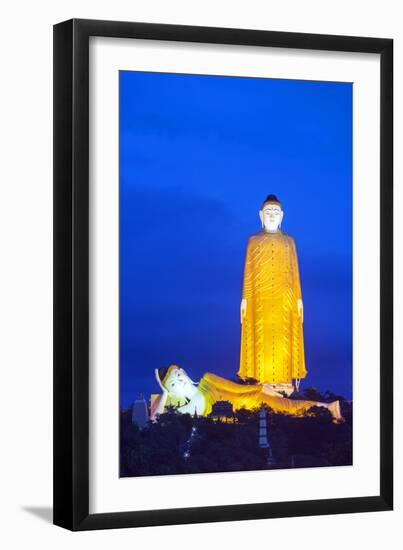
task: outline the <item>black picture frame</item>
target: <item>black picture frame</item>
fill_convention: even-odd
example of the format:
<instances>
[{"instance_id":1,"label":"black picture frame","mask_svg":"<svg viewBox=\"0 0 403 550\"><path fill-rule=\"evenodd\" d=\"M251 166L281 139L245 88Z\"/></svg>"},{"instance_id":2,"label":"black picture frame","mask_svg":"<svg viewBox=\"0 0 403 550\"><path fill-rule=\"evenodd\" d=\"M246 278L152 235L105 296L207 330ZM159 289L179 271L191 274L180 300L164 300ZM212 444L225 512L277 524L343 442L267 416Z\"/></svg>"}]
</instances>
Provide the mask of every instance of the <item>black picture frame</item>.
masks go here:
<instances>
[{"instance_id":1,"label":"black picture frame","mask_svg":"<svg viewBox=\"0 0 403 550\"><path fill-rule=\"evenodd\" d=\"M54 26L54 524L72 530L83 530L239 520L391 510L393 506L393 196L393 39L322 35L237 29L72 19ZM380 308L380 492L372 496L334 499L234 505L93 514L89 512L89 205L89 41L92 36L207 43L351 52L380 53L381 120L380 125L380 207L381 213Z\"/></svg>"}]
</instances>

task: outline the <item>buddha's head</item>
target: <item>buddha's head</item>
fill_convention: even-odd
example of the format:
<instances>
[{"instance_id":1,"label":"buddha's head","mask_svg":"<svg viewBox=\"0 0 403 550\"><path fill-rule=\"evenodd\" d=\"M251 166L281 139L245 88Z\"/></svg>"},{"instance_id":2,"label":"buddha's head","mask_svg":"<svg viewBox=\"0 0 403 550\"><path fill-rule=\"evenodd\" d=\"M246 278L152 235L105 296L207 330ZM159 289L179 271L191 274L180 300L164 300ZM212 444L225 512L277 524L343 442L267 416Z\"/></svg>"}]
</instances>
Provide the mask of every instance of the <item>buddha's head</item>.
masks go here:
<instances>
[{"instance_id":1,"label":"buddha's head","mask_svg":"<svg viewBox=\"0 0 403 550\"><path fill-rule=\"evenodd\" d=\"M191 399L195 392L195 387L194 383L187 374L185 370L176 365L172 365L165 369L158 369L157 374L161 385L169 394L172 397L180 399Z\"/></svg>"},{"instance_id":2,"label":"buddha's head","mask_svg":"<svg viewBox=\"0 0 403 550\"><path fill-rule=\"evenodd\" d=\"M259 213L259 215L262 225L267 232L272 233L277 232L281 224L283 217L283 213L280 202L274 194L270 194L265 200Z\"/></svg>"}]
</instances>

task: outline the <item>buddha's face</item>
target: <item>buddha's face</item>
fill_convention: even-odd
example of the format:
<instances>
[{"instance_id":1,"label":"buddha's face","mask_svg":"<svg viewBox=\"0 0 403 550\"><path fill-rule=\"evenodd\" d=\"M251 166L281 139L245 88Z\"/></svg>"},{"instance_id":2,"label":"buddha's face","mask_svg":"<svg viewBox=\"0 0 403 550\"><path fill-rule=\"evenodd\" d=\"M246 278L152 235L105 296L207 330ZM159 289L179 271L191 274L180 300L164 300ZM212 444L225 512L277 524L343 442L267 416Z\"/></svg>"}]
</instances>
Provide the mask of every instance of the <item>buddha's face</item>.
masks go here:
<instances>
[{"instance_id":1,"label":"buddha's face","mask_svg":"<svg viewBox=\"0 0 403 550\"><path fill-rule=\"evenodd\" d=\"M194 393L195 388L191 380L187 374L182 368L177 367L172 369L168 377L164 382L164 386L171 396L179 398L191 398Z\"/></svg>"},{"instance_id":2,"label":"buddha's face","mask_svg":"<svg viewBox=\"0 0 403 550\"><path fill-rule=\"evenodd\" d=\"M263 208L259 213L260 219L265 229L269 232L276 232L281 224L283 217L283 212L280 206L276 204L266 204Z\"/></svg>"}]
</instances>

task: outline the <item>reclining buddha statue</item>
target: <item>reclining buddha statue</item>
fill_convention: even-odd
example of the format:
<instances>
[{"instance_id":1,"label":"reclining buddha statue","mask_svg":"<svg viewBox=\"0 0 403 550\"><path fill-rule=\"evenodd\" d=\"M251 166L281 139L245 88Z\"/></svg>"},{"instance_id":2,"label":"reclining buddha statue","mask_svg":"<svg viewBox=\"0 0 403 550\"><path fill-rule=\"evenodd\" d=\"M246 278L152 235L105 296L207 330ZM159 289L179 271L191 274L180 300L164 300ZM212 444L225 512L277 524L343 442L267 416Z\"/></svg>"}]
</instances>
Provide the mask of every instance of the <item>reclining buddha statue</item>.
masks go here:
<instances>
[{"instance_id":1,"label":"reclining buddha statue","mask_svg":"<svg viewBox=\"0 0 403 550\"><path fill-rule=\"evenodd\" d=\"M304 415L313 407L323 407L329 410L335 423L344 422L341 414L339 400L331 403L325 403L307 400L295 400L285 397L280 393L274 390L270 384L253 384L249 385L237 383L210 373L205 373L198 383L193 382L184 369L176 365L172 365L165 369L155 369L155 375L162 392L152 400L150 420L156 420L157 416L163 413L168 405L175 406L178 413L205 416L210 414L213 404L219 401L227 401L231 403L235 411L243 408L252 409L267 405L275 412L298 416Z\"/></svg>"}]
</instances>

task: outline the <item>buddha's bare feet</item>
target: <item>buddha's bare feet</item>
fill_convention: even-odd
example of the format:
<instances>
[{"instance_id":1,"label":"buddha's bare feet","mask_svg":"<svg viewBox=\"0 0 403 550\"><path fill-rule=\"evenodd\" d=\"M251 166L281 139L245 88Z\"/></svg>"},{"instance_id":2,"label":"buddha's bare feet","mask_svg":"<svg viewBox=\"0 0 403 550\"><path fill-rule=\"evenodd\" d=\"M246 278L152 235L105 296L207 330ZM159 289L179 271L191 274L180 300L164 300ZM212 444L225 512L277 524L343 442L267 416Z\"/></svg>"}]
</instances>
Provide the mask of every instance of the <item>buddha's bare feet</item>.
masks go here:
<instances>
[{"instance_id":1,"label":"buddha's bare feet","mask_svg":"<svg viewBox=\"0 0 403 550\"><path fill-rule=\"evenodd\" d=\"M333 402L328 405L328 409L332 415L332 419L333 423L340 424L345 422L344 418L341 414L340 408L340 404L339 400Z\"/></svg>"}]
</instances>

